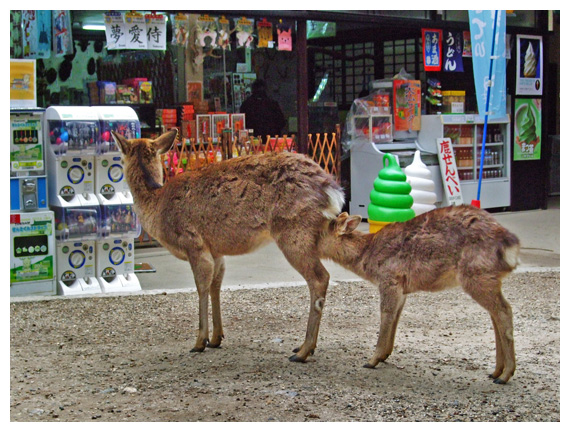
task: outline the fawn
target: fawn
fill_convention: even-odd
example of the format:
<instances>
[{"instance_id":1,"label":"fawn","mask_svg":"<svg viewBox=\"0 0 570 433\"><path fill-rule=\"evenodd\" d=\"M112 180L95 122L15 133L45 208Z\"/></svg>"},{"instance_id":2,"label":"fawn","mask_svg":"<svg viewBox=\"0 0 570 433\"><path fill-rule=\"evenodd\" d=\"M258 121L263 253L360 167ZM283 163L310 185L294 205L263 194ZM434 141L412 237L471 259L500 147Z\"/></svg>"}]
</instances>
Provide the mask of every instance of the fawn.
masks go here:
<instances>
[{"instance_id":1,"label":"fawn","mask_svg":"<svg viewBox=\"0 0 570 433\"><path fill-rule=\"evenodd\" d=\"M471 206L458 206L437 209L418 216L404 223L391 223L375 234L362 233L355 229L361 221L361 216L349 216L345 211L330 223L319 244L322 257L329 258L379 287L381 298L381 320L379 336L374 355L364 367L373 368L389 356L393 349L397 325L407 294L419 291L434 292L459 285L477 302L490 313L495 333L496 353L496 369L491 375L495 383L505 384L515 372L515 357L512 312L510 306L501 293L501 280L517 266L520 246L518 238L503 227L487 212Z\"/></svg>"},{"instance_id":2,"label":"fawn","mask_svg":"<svg viewBox=\"0 0 570 433\"><path fill-rule=\"evenodd\" d=\"M305 341L289 360L303 363L314 351L330 276L318 257L318 241L327 223L339 214L344 203L344 195L339 185L315 162L304 155L289 153L254 155L230 159L177 175L163 185L163 173L160 154L169 150L175 141L177 130L172 130L153 140L145 139L128 140L118 134L112 134L123 155L126 179L132 192L138 217L145 230L176 257L189 262L193 271L199 298L199 330L193 352L201 352L207 347L220 347L223 337L223 330L220 303L220 291L225 268L224 256L248 253L270 241L274 240L289 262L305 279L309 287L311 303ZM208 326L209 295L212 306L213 333L210 340Z\"/></svg>"}]
</instances>

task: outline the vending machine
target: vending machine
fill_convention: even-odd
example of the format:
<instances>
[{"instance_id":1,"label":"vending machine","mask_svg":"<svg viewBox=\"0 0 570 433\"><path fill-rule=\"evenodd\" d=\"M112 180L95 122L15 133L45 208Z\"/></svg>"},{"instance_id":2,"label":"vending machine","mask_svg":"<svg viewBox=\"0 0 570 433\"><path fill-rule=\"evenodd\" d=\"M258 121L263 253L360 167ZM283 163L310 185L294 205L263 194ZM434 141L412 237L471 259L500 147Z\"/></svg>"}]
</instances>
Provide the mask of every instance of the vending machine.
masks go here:
<instances>
[{"instance_id":1,"label":"vending machine","mask_svg":"<svg viewBox=\"0 0 570 433\"><path fill-rule=\"evenodd\" d=\"M134 208L134 201L124 175L122 157L118 148L112 137L111 132L119 133L128 139L140 138L141 134L139 120L134 110L129 107L108 107L93 107L97 112L100 121L101 135L96 157L95 191L101 210L101 221L98 239L96 243L97 278L104 293L114 292L135 291L142 290L134 271L134 239L140 235L140 226Z\"/></svg>"},{"instance_id":2,"label":"vending machine","mask_svg":"<svg viewBox=\"0 0 570 433\"><path fill-rule=\"evenodd\" d=\"M10 115L10 209L17 211L35 211L48 209L47 196L46 167L42 129L42 119L44 112L42 108L37 110L11 110Z\"/></svg>"},{"instance_id":3,"label":"vending machine","mask_svg":"<svg viewBox=\"0 0 570 433\"><path fill-rule=\"evenodd\" d=\"M117 132L129 139L140 138L140 123L136 114L130 107L49 107L46 112L45 128L49 141L48 163L50 176L48 189L50 206L55 215L55 228L58 258L58 293L66 295L141 290L138 279L134 274L134 239L138 234L140 226L136 217L132 195L125 180L121 154L110 132Z\"/></svg>"},{"instance_id":4,"label":"vending machine","mask_svg":"<svg viewBox=\"0 0 570 433\"><path fill-rule=\"evenodd\" d=\"M89 107L64 107L54 106L47 109L45 114L44 127L47 148L46 152L49 176L48 191L50 208L54 213L57 256L57 293L63 295L102 293L95 274L95 243L98 236L100 221L100 207L95 192L95 159L100 133L100 126L97 113Z\"/></svg>"},{"instance_id":5,"label":"vending machine","mask_svg":"<svg viewBox=\"0 0 570 433\"><path fill-rule=\"evenodd\" d=\"M41 295L52 295L56 293L55 266L54 214L48 209L45 149L42 131L43 109L15 109L10 112L10 283L10 296Z\"/></svg>"}]
</instances>

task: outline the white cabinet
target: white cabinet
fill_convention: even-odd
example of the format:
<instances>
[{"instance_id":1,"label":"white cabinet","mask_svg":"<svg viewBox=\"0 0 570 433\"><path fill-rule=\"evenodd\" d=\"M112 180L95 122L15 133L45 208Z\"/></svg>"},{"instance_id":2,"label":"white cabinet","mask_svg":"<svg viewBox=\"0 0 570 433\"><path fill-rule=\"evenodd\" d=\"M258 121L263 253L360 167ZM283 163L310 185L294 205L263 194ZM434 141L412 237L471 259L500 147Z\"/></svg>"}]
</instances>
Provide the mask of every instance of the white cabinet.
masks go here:
<instances>
[{"instance_id":1,"label":"white cabinet","mask_svg":"<svg viewBox=\"0 0 570 433\"><path fill-rule=\"evenodd\" d=\"M487 126L487 134L485 142L485 153L481 155L484 129L484 119L478 115L422 115L422 125L418 140L422 149L431 153L437 153L437 138L450 138L452 142L463 195L464 203L470 204L472 200L477 198L479 176L482 178L480 199L482 208L510 207L510 117L489 120ZM480 164L482 156L484 164L480 174Z\"/></svg>"}]
</instances>

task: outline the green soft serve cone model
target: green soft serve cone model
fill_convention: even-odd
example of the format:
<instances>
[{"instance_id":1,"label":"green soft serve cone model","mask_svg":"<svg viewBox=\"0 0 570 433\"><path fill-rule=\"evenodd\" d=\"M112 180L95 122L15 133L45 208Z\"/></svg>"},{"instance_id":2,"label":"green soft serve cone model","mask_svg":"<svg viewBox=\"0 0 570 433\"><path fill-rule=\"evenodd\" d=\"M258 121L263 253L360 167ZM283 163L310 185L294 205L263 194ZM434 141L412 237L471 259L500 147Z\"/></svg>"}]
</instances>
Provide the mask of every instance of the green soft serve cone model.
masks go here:
<instances>
[{"instance_id":1,"label":"green soft serve cone model","mask_svg":"<svg viewBox=\"0 0 570 433\"><path fill-rule=\"evenodd\" d=\"M394 222L403 222L415 217L415 213L411 208L413 204L413 199L410 194L411 190L411 185L406 182L406 176L400 167L394 155L388 153L383 156L384 167L379 173L373 184L373 189L370 194L371 203L368 207L368 212L370 228L370 232L375 233L387 224Z\"/></svg>"}]
</instances>

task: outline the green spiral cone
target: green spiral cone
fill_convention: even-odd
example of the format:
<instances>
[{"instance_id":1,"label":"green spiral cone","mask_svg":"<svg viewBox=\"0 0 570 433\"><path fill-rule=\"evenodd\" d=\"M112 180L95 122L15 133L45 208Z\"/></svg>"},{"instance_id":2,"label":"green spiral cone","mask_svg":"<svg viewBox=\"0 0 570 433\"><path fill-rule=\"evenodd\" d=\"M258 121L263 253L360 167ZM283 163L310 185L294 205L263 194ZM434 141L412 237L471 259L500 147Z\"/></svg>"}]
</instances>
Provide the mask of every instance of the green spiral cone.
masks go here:
<instances>
[{"instance_id":1,"label":"green spiral cone","mask_svg":"<svg viewBox=\"0 0 570 433\"><path fill-rule=\"evenodd\" d=\"M415 213L411 208L413 204L413 199L410 194L411 190L411 185L406 182L406 176L400 167L394 155L387 153L383 159L384 167L379 173L373 184L373 189L370 194L371 203L368 207L368 211L369 221L384 222L401 222L406 221L415 217Z\"/></svg>"}]
</instances>

